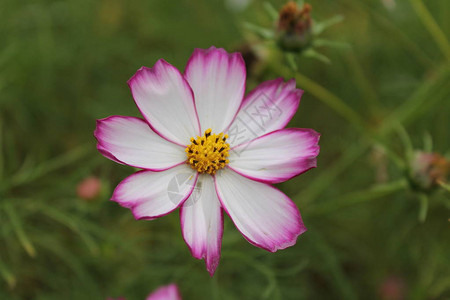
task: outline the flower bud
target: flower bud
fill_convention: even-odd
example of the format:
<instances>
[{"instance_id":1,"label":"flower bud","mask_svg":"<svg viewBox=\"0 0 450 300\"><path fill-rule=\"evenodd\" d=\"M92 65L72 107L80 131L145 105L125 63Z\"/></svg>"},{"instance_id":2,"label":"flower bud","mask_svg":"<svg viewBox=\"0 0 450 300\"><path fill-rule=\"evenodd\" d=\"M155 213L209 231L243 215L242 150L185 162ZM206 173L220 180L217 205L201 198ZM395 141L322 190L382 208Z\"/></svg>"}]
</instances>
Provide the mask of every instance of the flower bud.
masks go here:
<instances>
[{"instance_id":1,"label":"flower bud","mask_svg":"<svg viewBox=\"0 0 450 300\"><path fill-rule=\"evenodd\" d=\"M299 8L295 2L289 2L280 10L278 22L277 21L276 37L278 45L284 50L298 52L303 50L309 46L312 40L312 20L310 14L312 7L308 4L304 4L302 8Z\"/></svg>"},{"instance_id":2,"label":"flower bud","mask_svg":"<svg viewBox=\"0 0 450 300\"><path fill-rule=\"evenodd\" d=\"M395 276L391 276L386 278L385 279L380 286L379 289L380 298L384 300L401 300L405 299L406 289L405 283L403 279L403 278Z\"/></svg>"},{"instance_id":3,"label":"flower bud","mask_svg":"<svg viewBox=\"0 0 450 300\"><path fill-rule=\"evenodd\" d=\"M91 176L86 178L79 183L77 187L77 196L87 201L92 200L99 196L99 195L101 191L101 187L102 185L100 180L96 177Z\"/></svg>"},{"instance_id":4,"label":"flower bud","mask_svg":"<svg viewBox=\"0 0 450 300\"><path fill-rule=\"evenodd\" d=\"M441 181L445 183L450 172L450 162L444 157L436 153L429 153L420 151L416 151L410 163L410 178L412 186L423 191L430 191L437 187Z\"/></svg>"}]
</instances>

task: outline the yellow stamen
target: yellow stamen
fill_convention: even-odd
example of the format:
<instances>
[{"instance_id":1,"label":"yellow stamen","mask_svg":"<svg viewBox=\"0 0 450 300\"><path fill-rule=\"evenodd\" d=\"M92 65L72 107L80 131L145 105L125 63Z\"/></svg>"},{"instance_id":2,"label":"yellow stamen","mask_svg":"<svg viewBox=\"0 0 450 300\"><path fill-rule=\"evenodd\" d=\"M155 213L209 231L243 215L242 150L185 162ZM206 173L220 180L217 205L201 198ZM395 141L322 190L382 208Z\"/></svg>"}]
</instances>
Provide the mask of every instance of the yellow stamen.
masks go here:
<instances>
[{"instance_id":1,"label":"yellow stamen","mask_svg":"<svg viewBox=\"0 0 450 300\"><path fill-rule=\"evenodd\" d=\"M229 156L228 152L230 148L229 144L225 142L229 135L221 133L217 135L212 133L211 135L212 129L207 129L202 137L199 136L195 139L191 137L191 144L185 149L187 156L187 162L192 168L200 173L206 173L214 175L216 171L225 167L230 161L226 158Z\"/></svg>"}]
</instances>

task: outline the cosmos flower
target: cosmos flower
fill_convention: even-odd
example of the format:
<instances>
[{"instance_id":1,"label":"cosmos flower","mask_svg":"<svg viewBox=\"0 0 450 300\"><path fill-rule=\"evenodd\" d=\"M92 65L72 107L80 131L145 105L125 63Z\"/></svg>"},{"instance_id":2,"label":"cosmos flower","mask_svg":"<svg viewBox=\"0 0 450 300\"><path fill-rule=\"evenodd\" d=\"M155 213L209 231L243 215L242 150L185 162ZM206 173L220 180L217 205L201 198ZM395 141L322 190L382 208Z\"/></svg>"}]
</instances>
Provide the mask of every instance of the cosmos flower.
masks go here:
<instances>
[{"instance_id":1,"label":"cosmos flower","mask_svg":"<svg viewBox=\"0 0 450 300\"><path fill-rule=\"evenodd\" d=\"M239 53L228 53L224 50L213 47L206 50L196 49L187 64L184 74L162 59L156 62L153 68L142 67L128 82L135 102L144 118L113 116L97 121L97 127L94 134L98 141L97 148L106 157L116 162L143 169L124 180L117 186L111 199L130 209L136 219L151 220L165 215L179 208L183 237L194 257L205 260L207 269L212 277L219 262L223 229L223 210L229 215L237 228L251 244L272 252L294 245L299 235L306 231L298 208L286 195L271 185L285 181L316 166L316 157L319 152L319 134L311 129L284 129L297 110L303 91L296 89L294 80L284 82L281 78L264 82L244 97L246 74L244 61Z\"/></svg>"},{"instance_id":2,"label":"cosmos flower","mask_svg":"<svg viewBox=\"0 0 450 300\"><path fill-rule=\"evenodd\" d=\"M147 296L146 300L180 300L182 299L179 292L178 288L176 284L168 284L170 285L162 286L160 287L149 295ZM109 298L106 300L126 300L126 298L121 297L119 298Z\"/></svg>"},{"instance_id":3,"label":"cosmos flower","mask_svg":"<svg viewBox=\"0 0 450 300\"><path fill-rule=\"evenodd\" d=\"M177 285L173 284L168 285L160 287L146 298L146 300L181 300L181 298Z\"/></svg>"}]
</instances>

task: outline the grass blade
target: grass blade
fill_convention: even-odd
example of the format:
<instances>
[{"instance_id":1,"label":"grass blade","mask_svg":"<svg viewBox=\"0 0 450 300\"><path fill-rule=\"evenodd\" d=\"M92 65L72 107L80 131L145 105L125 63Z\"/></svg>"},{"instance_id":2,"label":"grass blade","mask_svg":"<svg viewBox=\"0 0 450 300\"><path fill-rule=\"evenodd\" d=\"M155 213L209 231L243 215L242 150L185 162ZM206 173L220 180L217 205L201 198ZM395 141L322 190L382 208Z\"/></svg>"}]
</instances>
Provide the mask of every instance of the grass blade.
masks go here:
<instances>
[{"instance_id":1,"label":"grass blade","mask_svg":"<svg viewBox=\"0 0 450 300\"><path fill-rule=\"evenodd\" d=\"M28 254L29 256L34 257L36 256L36 252L34 247L23 228L22 222L16 213L15 210L11 204L7 203L3 206L9 218L14 231L23 247Z\"/></svg>"}]
</instances>

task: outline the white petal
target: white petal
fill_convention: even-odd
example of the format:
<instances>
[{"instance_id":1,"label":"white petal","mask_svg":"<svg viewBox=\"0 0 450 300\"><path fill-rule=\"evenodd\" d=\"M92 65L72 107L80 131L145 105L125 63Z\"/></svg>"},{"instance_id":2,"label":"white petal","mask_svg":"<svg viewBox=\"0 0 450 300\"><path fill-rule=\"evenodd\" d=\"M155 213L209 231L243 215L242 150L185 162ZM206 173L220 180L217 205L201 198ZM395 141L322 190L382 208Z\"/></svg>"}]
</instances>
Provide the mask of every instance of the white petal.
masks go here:
<instances>
[{"instance_id":1,"label":"white petal","mask_svg":"<svg viewBox=\"0 0 450 300\"><path fill-rule=\"evenodd\" d=\"M120 163L126 164L134 167L156 171L167 169L179 164L186 160L186 155L184 148L166 140L154 132L144 120L132 117L112 116L107 118L97 121L97 127L94 134L98 141L97 147L104 156Z\"/></svg>"},{"instance_id":2,"label":"white petal","mask_svg":"<svg viewBox=\"0 0 450 300\"><path fill-rule=\"evenodd\" d=\"M183 237L185 241L188 245L193 256L198 259L205 259L207 269L212 276L217 268L220 258L220 252L223 229L223 215L220 203L217 196L212 176L204 174L199 176L196 187L191 195L188 199L182 206L180 210L181 222Z\"/></svg>"},{"instance_id":3,"label":"white petal","mask_svg":"<svg viewBox=\"0 0 450 300\"><path fill-rule=\"evenodd\" d=\"M272 183L277 183L285 181L306 171L317 166L316 158L319 152L319 147L318 143L320 135L312 129L303 129L293 128L275 131L233 148L230 152L229 161L229 167L240 174L255 180Z\"/></svg>"},{"instance_id":4,"label":"white petal","mask_svg":"<svg viewBox=\"0 0 450 300\"><path fill-rule=\"evenodd\" d=\"M257 246L272 252L289 247L295 244L298 236L306 231L299 212L296 206L287 196L277 189L264 183L254 181L242 176L231 170L224 169L216 174L215 180L218 196L223 207L231 218L238 229L249 242Z\"/></svg>"},{"instance_id":5,"label":"white petal","mask_svg":"<svg viewBox=\"0 0 450 300\"><path fill-rule=\"evenodd\" d=\"M295 88L295 81L291 80L285 83L281 77L277 79L264 82L258 86L247 95L244 100L241 109L227 131L229 137L227 140L232 147L245 143L270 132L284 128L294 115L298 108L303 91Z\"/></svg>"},{"instance_id":6,"label":"white petal","mask_svg":"<svg viewBox=\"0 0 450 300\"><path fill-rule=\"evenodd\" d=\"M237 53L228 54L224 49L219 49L212 47L208 49L196 49L189 60L186 67L185 76L194 93L196 106L202 132L210 128L216 133L223 132L229 125L235 116L241 104L245 90L246 70L241 54Z\"/></svg>"},{"instance_id":7,"label":"white petal","mask_svg":"<svg viewBox=\"0 0 450 300\"><path fill-rule=\"evenodd\" d=\"M167 170L159 172L147 171L140 171L128 177L117 186L114 192L111 200L118 202L121 206L130 208L136 219L152 219L160 217L169 213L178 207L189 197L193 190L199 174L185 164L183 164Z\"/></svg>"},{"instance_id":8,"label":"white petal","mask_svg":"<svg viewBox=\"0 0 450 300\"><path fill-rule=\"evenodd\" d=\"M166 139L184 146L190 143L190 138L199 134L200 128L196 114L194 101L192 91L189 85L177 69L173 66L163 60L160 60L151 68L142 67L128 82L135 101L139 109L146 120L157 133Z\"/></svg>"}]
</instances>

